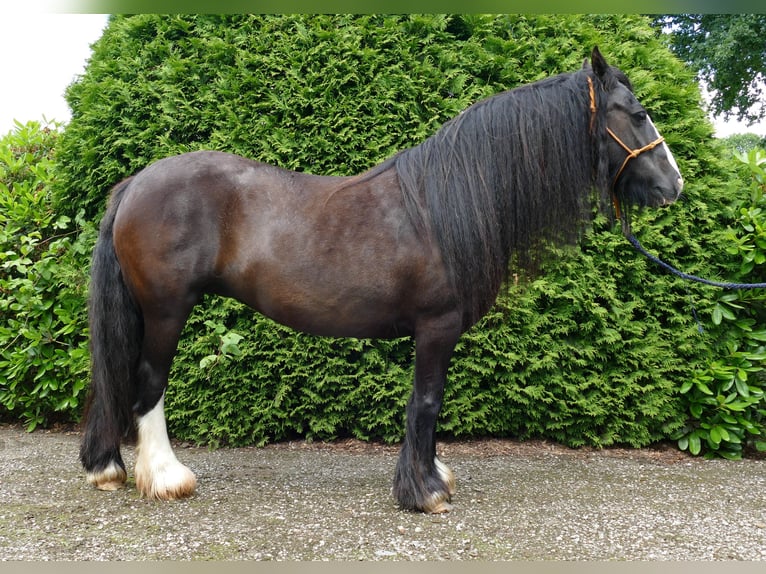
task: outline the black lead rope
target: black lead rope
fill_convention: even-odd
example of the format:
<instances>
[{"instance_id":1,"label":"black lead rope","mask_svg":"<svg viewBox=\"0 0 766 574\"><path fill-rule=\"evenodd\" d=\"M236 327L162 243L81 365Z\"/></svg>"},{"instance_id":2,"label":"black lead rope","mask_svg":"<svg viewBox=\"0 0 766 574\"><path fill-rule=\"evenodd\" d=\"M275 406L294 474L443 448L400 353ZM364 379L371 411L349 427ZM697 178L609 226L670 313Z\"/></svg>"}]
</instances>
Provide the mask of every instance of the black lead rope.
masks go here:
<instances>
[{"instance_id":1,"label":"black lead rope","mask_svg":"<svg viewBox=\"0 0 766 574\"><path fill-rule=\"evenodd\" d=\"M696 282L715 287L734 290L749 289L766 288L766 283L742 283L722 282L709 280L680 271L647 251L643 247L632 233L629 232L624 235L637 251L656 264L673 274L683 279Z\"/></svg>"}]
</instances>

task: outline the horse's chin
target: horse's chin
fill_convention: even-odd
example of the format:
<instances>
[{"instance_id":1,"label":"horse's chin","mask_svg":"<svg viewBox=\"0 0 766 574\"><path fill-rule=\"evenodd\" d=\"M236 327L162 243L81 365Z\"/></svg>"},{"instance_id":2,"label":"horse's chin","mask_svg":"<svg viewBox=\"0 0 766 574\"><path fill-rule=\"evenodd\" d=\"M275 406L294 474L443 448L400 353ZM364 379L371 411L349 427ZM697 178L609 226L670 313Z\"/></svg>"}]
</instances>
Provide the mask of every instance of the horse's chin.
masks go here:
<instances>
[{"instance_id":1,"label":"horse's chin","mask_svg":"<svg viewBox=\"0 0 766 574\"><path fill-rule=\"evenodd\" d=\"M654 188L648 196L647 199L646 204L651 207L656 207L660 208L670 206L678 200L680 196L680 190L672 189L674 190L667 190L659 188Z\"/></svg>"},{"instance_id":2,"label":"horse's chin","mask_svg":"<svg viewBox=\"0 0 766 574\"><path fill-rule=\"evenodd\" d=\"M671 205L675 202L675 199L669 199L665 197L661 197L656 203L655 207L663 208L667 207Z\"/></svg>"}]
</instances>

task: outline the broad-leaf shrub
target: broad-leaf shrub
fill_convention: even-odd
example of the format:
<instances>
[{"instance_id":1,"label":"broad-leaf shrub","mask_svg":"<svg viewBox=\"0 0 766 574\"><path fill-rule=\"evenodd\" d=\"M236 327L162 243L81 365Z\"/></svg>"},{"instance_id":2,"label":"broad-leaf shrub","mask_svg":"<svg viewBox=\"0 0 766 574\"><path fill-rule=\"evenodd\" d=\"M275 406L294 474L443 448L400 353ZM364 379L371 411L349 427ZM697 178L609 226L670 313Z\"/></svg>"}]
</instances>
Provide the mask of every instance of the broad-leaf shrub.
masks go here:
<instances>
[{"instance_id":1,"label":"broad-leaf shrub","mask_svg":"<svg viewBox=\"0 0 766 574\"><path fill-rule=\"evenodd\" d=\"M736 459L741 457L746 446L753 445L759 450L766 450L766 342L766 290L735 290L722 294L712 309L711 321L722 327L718 352L713 361L683 384L681 390L688 403L690 421L677 436L679 447L692 453ZM727 254L742 263L734 275L736 282L766 283L766 175L766 151L755 148L745 153L739 152L734 155L745 169L744 177L733 181L732 186L737 188L737 199L731 208L736 219L735 224L726 235Z\"/></svg>"},{"instance_id":2,"label":"broad-leaf shrub","mask_svg":"<svg viewBox=\"0 0 766 574\"><path fill-rule=\"evenodd\" d=\"M51 190L54 173L53 151L59 134L57 126L43 127L37 121L18 126L0 141L0 406L0 419L21 419L30 430L50 422L56 416L68 420L80 409L88 376L85 298L88 259L93 240L93 227L59 213L52 207Z\"/></svg>"}]
</instances>

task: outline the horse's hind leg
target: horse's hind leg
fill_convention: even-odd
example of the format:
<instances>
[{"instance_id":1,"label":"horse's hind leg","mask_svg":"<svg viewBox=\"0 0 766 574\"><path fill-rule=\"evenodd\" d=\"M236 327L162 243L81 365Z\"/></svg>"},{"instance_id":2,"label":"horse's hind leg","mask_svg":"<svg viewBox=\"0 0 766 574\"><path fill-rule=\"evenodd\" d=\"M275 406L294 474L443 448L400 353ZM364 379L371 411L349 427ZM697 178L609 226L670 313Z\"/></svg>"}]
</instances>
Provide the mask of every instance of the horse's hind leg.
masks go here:
<instances>
[{"instance_id":1,"label":"horse's hind leg","mask_svg":"<svg viewBox=\"0 0 766 574\"><path fill-rule=\"evenodd\" d=\"M451 508L450 502L455 489L454 477L450 469L437 458L435 434L437 417L440 411L448 367L456 343L460 335L460 324L458 318L450 315L430 322L427 326L419 328L416 337L415 380L413 392L407 407L407 428L394 478L393 493L402 509L436 513L448 512Z\"/></svg>"},{"instance_id":2,"label":"horse's hind leg","mask_svg":"<svg viewBox=\"0 0 766 574\"><path fill-rule=\"evenodd\" d=\"M141 495L152 499L169 500L190 496L196 488L196 479L192 471L178 461L172 449L167 432L164 411L164 396L167 385L170 368L180 333L188 313L184 313L179 316L156 319L145 317L145 335L139 371L139 384L137 402L134 409L137 415L138 438L135 471L136 485Z\"/></svg>"}]
</instances>

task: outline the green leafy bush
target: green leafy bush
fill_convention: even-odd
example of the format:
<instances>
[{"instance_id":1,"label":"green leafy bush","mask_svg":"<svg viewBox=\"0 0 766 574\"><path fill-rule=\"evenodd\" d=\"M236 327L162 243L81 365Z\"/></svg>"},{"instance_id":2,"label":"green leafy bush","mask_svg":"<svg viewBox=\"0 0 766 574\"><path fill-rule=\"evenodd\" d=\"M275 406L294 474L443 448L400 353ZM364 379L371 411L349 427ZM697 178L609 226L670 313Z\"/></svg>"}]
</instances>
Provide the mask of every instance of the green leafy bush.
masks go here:
<instances>
[{"instance_id":1,"label":"green leafy bush","mask_svg":"<svg viewBox=\"0 0 766 574\"><path fill-rule=\"evenodd\" d=\"M85 293L87 264L93 240L92 226L55 212L51 203L51 186L54 175L53 152L59 132L33 121L17 128L0 141L0 300L0 403L6 411L0 411L0 418L21 418L30 430L47 423L57 414L66 420L79 408L88 377L88 361L86 333Z\"/></svg>"},{"instance_id":2,"label":"green leafy bush","mask_svg":"<svg viewBox=\"0 0 766 574\"><path fill-rule=\"evenodd\" d=\"M766 450L766 373L763 368L766 361L766 289L751 290L736 290L723 294L712 308L711 318L713 323L723 327L718 345L720 350L712 361L682 385L680 392L687 397L690 421L677 435L679 447L692 453L736 459L741 457L746 446L750 443L759 450ZM736 218L736 225L726 233L727 253L742 262L734 276L737 282L766 283L766 165L766 151L755 148L745 153L735 153L736 158L746 169L745 178L732 181L732 186L743 187L731 208Z\"/></svg>"}]
</instances>

